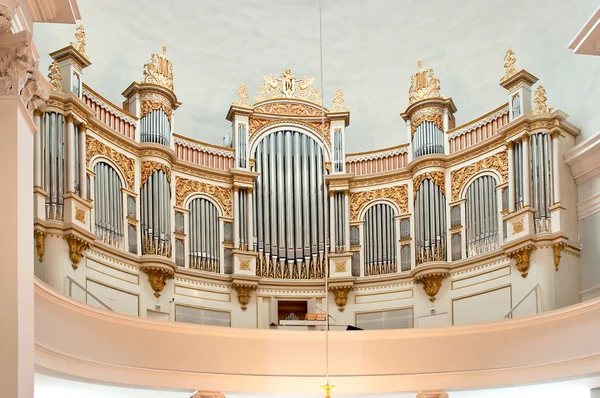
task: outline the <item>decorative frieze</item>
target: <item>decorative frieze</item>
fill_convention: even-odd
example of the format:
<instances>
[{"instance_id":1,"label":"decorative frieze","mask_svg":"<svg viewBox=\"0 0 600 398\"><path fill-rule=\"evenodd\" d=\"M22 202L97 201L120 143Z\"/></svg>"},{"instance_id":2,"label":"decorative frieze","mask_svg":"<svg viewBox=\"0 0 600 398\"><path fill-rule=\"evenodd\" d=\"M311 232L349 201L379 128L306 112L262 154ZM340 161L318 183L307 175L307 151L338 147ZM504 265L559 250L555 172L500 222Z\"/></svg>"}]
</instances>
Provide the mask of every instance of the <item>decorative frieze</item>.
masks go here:
<instances>
[{"instance_id":1,"label":"decorative frieze","mask_svg":"<svg viewBox=\"0 0 600 398\"><path fill-rule=\"evenodd\" d=\"M151 161L143 161L141 167L141 180L140 185L142 186L146 183L148 178L156 171L161 170L166 174L167 179L170 185L171 179L171 170L169 167L162 163Z\"/></svg>"},{"instance_id":2,"label":"decorative frieze","mask_svg":"<svg viewBox=\"0 0 600 398\"><path fill-rule=\"evenodd\" d=\"M508 152L503 151L457 170L451 171L452 196L452 200L454 201L459 199L460 192L465 182L477 173L483 170L490 169L496 170L501 175L502 179L501 183L508 181Z\"/></svg>"},{"instance_id":3,"label":"decorative frieze","mask_svg":"<svg viewBox=\"0 0 600 398\"><path fill-rule=\"evenodd\" d=\"M170 123L172 120L172 109L168 105L163 102L159 101L150 101L149 100L141 102L141 118L152 112L161 109L165 113Z\"/></svg>"},{"instance_id":4,"label":"decorative frieze","mask_svg":"<svg viewBox=\"0 0 600 398\"><path fill-rule=\"evenodd\" d=\"M311 106L303 104L293 103L272 103L259 106L253 109L255 113L260 113L276 115L287 116L316 116L320 117L323 115L323 111Z\"/></svg>"},{"instance_id":5,"label":"decorative frieze","mask_svg":"<svg viewBox=\"0 0 600 398\"><path fill-rule=\"evenodd\" d=\"M113 161L125 177L125 181L128 189L133 191L135 187L135 163L134 159L130 158L119 152L109 147L102 142L98 140L92 135L88 134L86 137L86 163L89 165L90 160L97 155L101 155L106 157Z\"/></svg>"},{"instance_id":6,"label":"decorative frieze","mask_svg":"<svg viewBox=\"0 0 600 398\"><path fill-rule=\"evenodd\" d=\"M420 186L423 180L428 179L433 180L434 184L438 186L442 192L444 192L445 180L444 172L438 171L434 171L432 172L427 172L419 175L413 179L413 194L415 199Z\"/></svg>"},{"instance_id":7,"label":"decorative frieze","mask_svg":"<svg viewBox=\"0 0 600 398\"><path fill-rule=\"evenodd\" d=\"M350 197L350 219L354 221L358 219L360 212L364 206L374 200L381 199L390 199L398 205L401 214L408 213L408 187L405 183L404 185L390 187L366 191L351 192Z\"/></svg>"},{"instance_id":8,"label":"decorative frieze","mask_svg":"<svg viewBox=\"0 0 600 398\"><path fill-rule=\"evenodd\" d=\"M184 206L185 199L190 195L194 193L202 193L211 197L220 204L224 216L228 217L232 217L232 189L209 184L199 181L176 176L176 205L180 207Z\"/></svg>"}]
</instances>

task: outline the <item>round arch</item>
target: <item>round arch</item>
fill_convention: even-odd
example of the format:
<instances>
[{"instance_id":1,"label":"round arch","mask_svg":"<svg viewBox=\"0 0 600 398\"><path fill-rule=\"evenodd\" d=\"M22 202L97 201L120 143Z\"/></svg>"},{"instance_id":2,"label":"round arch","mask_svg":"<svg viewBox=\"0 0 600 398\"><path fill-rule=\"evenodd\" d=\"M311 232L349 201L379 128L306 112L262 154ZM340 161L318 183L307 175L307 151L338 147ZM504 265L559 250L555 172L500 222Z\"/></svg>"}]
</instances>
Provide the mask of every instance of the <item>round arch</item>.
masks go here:
<instances>
[{"instance_id":1,"label":"round arch","mask_svg":"<svg viewBox=\"0 0 600 398\"><path fill-rule=\"evenodd\" d=\"M378 204L386 204L391 206L394 211L394 217L395 217L401 214L398 206L393 200L385 198L378 198L364 204L362 208L360 209L358 217L359 220L364 222L364 218L367 211L372 207Z\"/></svg>"},{"instance_id":2,"label":"round arch","mask_svg":"<svg viewBox=\"0 0 600 398\"><path fill-rule=\"evenodd\" d=\"M127 183L127 179L125 177L125 173L113 160L108 157L104 155L96 155L90 159L89 166L92 171L98 163L103 162L107 164L113 168L119 177L122 187L126 187L130 189Z\"/></svg>"},{"instance_id":3,"label":"round arch","mask_svg":"<svg viewBox=\"0 0 600 398\"><path fill-rule=\"evenodd\" d=\"M211 196L206 193L196 192L190 194L184 199L183 206L186 209L188 209L189 205L193 200L198 199L206 199L216 207L218 212L218 217L223 217L224 213L221 203Z\"/></svg>"},{"instance_id":4,"label":"round arch","mask_svg":"<svg viewBox=\"0 0 600 398\"><path fill-rule=\"evenodd\" d=\"M502 177L499 172L493 169L486 169L480 171L476 173L464 182L461 188L459 195L459 199L464 199L468 188L474 181L480 177L485 176L489 176L493 177L496 182L496 186L502 184Z\"/></svg>"}]
</instances>

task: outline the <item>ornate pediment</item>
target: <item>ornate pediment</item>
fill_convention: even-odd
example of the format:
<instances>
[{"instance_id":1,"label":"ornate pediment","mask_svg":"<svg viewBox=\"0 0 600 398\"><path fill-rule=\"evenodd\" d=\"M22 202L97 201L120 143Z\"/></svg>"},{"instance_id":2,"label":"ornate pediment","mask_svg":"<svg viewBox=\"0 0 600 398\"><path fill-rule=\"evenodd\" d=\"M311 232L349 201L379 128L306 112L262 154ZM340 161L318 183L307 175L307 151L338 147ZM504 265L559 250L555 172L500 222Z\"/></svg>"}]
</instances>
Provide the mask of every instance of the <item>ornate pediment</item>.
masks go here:
<instances>
[{"instance_id":1,"label":"ornate pediment","mask_svg":"<svg viewBox=\"0 0 600 398\"><path fill-rule=\"evenodd\" d=\"M314 78L310 78L304 77L299 79L294 76L290 69L287 69L277 78L272 75L268 76L263 75L264 83L258 89L255 98L255 103L265 101L271 99L298 99L307 101L318 105L322 105L321 93L313 86Z\"/></svg>"},{"instance_id":2,"label":"ornate pediment","mask_svg":"<svg viewBox=\"0 0 600 398\"><path fill-rule=\"evenodd\" d=\"M173 70L172 63L166 56L166 46L162 46L162 54L152 54L150 62L144 65L143 79L142 83L150 83L159 85L167 88L172 91L174 90L173 79Z\"/></svg>"},{"instance_id":3,"label":"ornate pediment","mask_svg":"<svg viewBox=\"0 0 600 398\"><path fill-rule=\"evenodd\" d=\"M418 70L411 78L411 85L409 91L409 103L413 103L417 101L429 98L443 98L440 93L440 83L439 79L434 77L434 72L432 68L424 69L422 67L422 61L418 60Z\"/></svg>"}]
</instances>

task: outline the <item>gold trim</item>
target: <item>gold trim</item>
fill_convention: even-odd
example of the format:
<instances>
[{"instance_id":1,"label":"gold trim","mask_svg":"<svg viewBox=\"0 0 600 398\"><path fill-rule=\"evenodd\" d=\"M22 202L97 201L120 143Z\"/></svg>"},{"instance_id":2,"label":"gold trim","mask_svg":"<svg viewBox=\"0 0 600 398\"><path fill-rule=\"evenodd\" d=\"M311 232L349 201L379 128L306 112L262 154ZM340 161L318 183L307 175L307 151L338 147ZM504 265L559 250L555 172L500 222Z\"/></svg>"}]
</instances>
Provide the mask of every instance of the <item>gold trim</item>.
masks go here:
<instances>
[{"instance_id":1,"label":"gold trim","mask_svg":"<svg viewBox=\"0 0 600 398\"><path fill-rule=\"evenodd\" d=\"M493 288L488 289L483 291L459 297L453 298L451 300L452 325L456 324L455 323L454 316L454 302L464 299L473 297L484 294L503 289L508 287L510 290L510 296L509 294L510 302L510 309L514 308L513 307L512 292L512 284L506 284L501 286Z\"/></svg>"},{"instance_id":2,"label":"gold trim","mask_svg":"<svg viewBox=\"0 0 600 398\"><path fill-rule=\"evenodd\" d=\"M403 144L397 145L396 146L388 147L380 149L373 150L361 152L348 153L346 154L346 158L351 157L364 155L382 152L393 151L391 150L399 149L404 147L408 147L410 145L407 143ZM350 160L351 163L354 160Z\"/></svg>"},{"instance_id":3,"label":"gold trim","mask_svg":"<svg viewBox=\"0 0 600 398\"><path fill-rule=\"evenodd\" d=\"M178 295L197 299L202 300L206 300L220 302L225 302L230 303L231 301L231 293L229 292L221 292L212 290L195 288L179 284L174 284L174 288L173 292ZM228 300L221 300L205 298L201 297L193 296L187 294L177 293L176 288L177 290L177 287L204 292L206 292L226 295L228 296Z\"/></svg>"},{"instance_id":4,"label":"gold trim","mask_svg":"<svg viewBox=\"0 0 600 398\"><path fill-rule=\"evenodd\" d=\"M176 316L177 312L175 307L180 306L191 308L206 310L218 312L227 313L229 314L229 327L231 327L231 311L219 309L210 308L210 307L197 306L188 304L176 303L175 302L174 315L174 320L176 323Z\"/></svg>"},{"instance_id":5,"label":"gold trim","mask_svg":"<svg viewBox=\"0 0 600 398\"><path fill-rule=\"evenodd\" d=\"M450 135L451 134L469 126L487 118L509 106L505 103L502 104L491 111L485 114L463 124L448 130L446 133Z\"/></svg>"},{"instance_id":6,"label":"gold trim","mask_svg":"<svg viewBox=\"0 0 600 398\"><path fill-rule=\"evenodd\" d=\"M458 279L451 281L451 290L458 290L474 286L491 281L502 278L512 275L512 268L510 264L503 266L487 271L474 275L468 276ZM454 288L454 283L474 278L494 272L499 271L504 269L508 267L508 274L485 280L485 281L478 282L468 285L456 288Z\"/></svg>"},{"instance_id":7,"label":"gold trim","mask_svg":"<svg viewBox=\"0 0 600 398\"><path fill-rule=\"evenodd\" d=\"M140 315L140 294L138 293L131 292L115 286L109 285L103 282L101 282L93 278L86 276L86 289L90 290L89 289L88 286L88 282L90 281L92 282L111 289L119 291L123 293L129 294L137 298L137 308L138 318ZM89 304L87 298L88 295L86 295L86 304Z\"/></svg>"}]
</instances>

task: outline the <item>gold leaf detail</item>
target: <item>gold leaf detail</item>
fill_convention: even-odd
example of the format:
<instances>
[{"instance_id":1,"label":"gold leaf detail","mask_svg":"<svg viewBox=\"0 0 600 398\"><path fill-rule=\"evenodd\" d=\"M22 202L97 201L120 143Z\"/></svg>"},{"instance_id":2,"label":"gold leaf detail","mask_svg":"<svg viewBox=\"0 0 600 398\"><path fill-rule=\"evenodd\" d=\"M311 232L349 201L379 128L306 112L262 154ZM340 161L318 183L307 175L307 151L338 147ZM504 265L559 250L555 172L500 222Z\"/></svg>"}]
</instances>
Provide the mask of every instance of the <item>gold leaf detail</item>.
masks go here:
<instances>
[{"instance_id":1,"label":"gold leaf detail","mask_svg":"<svg viewBox=\"0 0 600 398\"><path fill-rule=\"evenodd\" d=\"M86 138L86 163L89 165L91 158L97 155L102 155L112 160L119 168L125 177L127 186L129 190L134 190L135 172L135 163L134 159L129 158L104 144L88 134Z\"/></svg>"},{"instance_id":2,"label":"gold leaf detail","mask_svg":"<svg viewBox=\"0 0 600 398\"><path fill-rule=\"evenodd\" d=\"M390 199L398 205L401 214L408 213L408 187L405 183L405 185L390 187L366 191L351 192L350 199L350 206L351 220L357 220L360 212L369 202L378 199Z\"/></svg>"},{"instance_id":3,"label":"gold leaf detail","mask_svg":"<svg viewBox=\"0 0 600 398\"><path fill-rule=\"evenodd\" d=\"M458 200L463 184L474 175L480 171L488 169L492 169L497 171L501 174L502 182L508 181L508 153L505 151L496 154L472 164L451 172L452 196L452 200Z\"/></svg>"},{"instance_id":4,"label":"gold leaf detail","mask_svg":"<svg viewBox=\"0 0 600 398\"><path fill-rule=\"evenodd\" d=\"M166 104L162 102L158 101L143 101L141 104L141 118L145 116L151 112L157 110L161 109L165 113L170 123L172 119L172 111L170 107Z\"/></svg>"},{"instance_id":5,"label":"gold leaf detail","mask_svg":"<svg viewBox=\"0 0 600 398\"><path fill-rule=\"evenodd\" d=\"M428 179L432 180L440 189L444 193L445 180L444 177L444 172L438 171L429 172L421 174L413 179L413 192L414 196L413 200L415 199L419 188L423 180Z\"/></svg>"},{"instance_id":6,"label":"gold leaf detail","mask_svg":"<svg viewBox=\"0 0 600 398\"><path fill-rule=\"evenodd\" d=\"M151 161L143 161L141 168L141 181L140 185L142 186L146 183L148 178L156 171L161 170L166 174L169 185L171 181L171 172L170 168L162 163Z\"/></svg>"},{"instance_id":7,"label":"gold leaf detail","mask_svg":"<svg viewBox=\"0 0 600 398\"><path fill-rule=\"evenodd\" d=\"M409 89L409 103L411 104L417 101L429 98L443 98L440 94L440 83L439 79L434 77L434 72L432 68L424 69L423 70L421 61L419 61L418 70L411 78L411 85Z\"/></svg>"},{"instance_id":8,"label":"gold leaf detail","mask_svg":"<svg viewBox=\"0 0 600 398\"><path fill-rule=\"evenodd\" d=\"M177 206L181 207L188 196L194 193L203 193L213 198L220 204L224 214L227 217L232 217L232 189L208 184L196 180L192 180L176 176L176 202Z\"/></svg>"}]
</instances>

